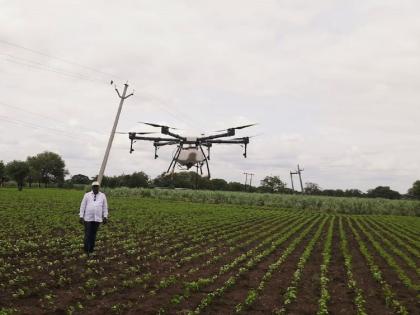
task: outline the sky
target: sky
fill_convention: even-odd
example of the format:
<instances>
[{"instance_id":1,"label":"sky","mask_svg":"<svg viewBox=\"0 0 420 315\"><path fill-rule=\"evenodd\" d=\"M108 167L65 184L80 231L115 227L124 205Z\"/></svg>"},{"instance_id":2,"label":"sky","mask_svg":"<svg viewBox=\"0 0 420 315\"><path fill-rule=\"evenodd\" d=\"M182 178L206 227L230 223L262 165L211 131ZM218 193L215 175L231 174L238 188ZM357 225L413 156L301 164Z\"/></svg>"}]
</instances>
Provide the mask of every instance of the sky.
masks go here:
<instances>
[{"instance_id":1,"label":"sky","mask_svg":"<svg viewBox=\"0 0 420 315\"><path fill-rule=\"evenodd\" d=\"M125 101L117 131L149 131L153 129L137 122L144 121L179 127L182 134L192 136L249 123L259 125L238 131L238 136L252 136L246 160L240 146L218 146L213 148L210 166L213 178L244 182L244 172L254 173L253 186L266 176L278 176L290 185L289 172L299 165L303 168L303 181L317 183L323 189L344 189L357 188L365 191L380 185L405 193L420 176L420 105L420 1L354 1L310 0L276 1L221 0L205 1L140 0L136 1L0 1L0 161L23 160L46 150L56 152L63 157L70 175L82 173L92 177L98 173L119 102L112 79L121 93L126 81L134 95ZM166 170L175 148L162 148L156 161L151 143L137 142L133 153L129 154L128 135L116 134L105 175L117 175L141 170L154 177Z\"/></svg>"}]
</instances>

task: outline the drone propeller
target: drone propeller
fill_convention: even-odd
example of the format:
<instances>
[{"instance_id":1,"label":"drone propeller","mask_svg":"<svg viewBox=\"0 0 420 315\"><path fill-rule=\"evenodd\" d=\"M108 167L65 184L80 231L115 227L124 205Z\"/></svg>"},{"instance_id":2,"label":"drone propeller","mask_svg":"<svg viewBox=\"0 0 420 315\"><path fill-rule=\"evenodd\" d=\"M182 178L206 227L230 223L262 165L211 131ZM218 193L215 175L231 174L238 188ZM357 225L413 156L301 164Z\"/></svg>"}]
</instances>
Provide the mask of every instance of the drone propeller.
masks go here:
<instances>
[{"instance_id":1,"label":"drone propeller","mask_svg":"<svg viewBox=\"0 0 420 315\"><path fill-rule=\"evenodd\" d=\"M242 129L256 125L258 124L256 123L252 124L250 124L236 127L224 129L223 130L213 131L216 132L222 132L230 129L239 130L237 129Z\"/></svg>"},{"instance_id":2,"label":"drone propeller","mask_svg":"<svg viewBox=\"0 0 420 315\"><path fill-rule=\"evenodd\" d=\"M180 129L172 127L161 125L153 123L143 122L137 122L140 123L144 124L154 127L162 128L161 127L177 130L181 130Z\"/></svg>"},{"instance_id":3,"label":"drone propeller","mask_svg":"<svg viewBox=\"0 0 420 315\"><path fill-rule=\"evenodd\" d=\"M142 135L149 134L153 134L156 132L116 132L114 133L121 134L127 134L134 133Z\"/></svg>"}]
</instances>

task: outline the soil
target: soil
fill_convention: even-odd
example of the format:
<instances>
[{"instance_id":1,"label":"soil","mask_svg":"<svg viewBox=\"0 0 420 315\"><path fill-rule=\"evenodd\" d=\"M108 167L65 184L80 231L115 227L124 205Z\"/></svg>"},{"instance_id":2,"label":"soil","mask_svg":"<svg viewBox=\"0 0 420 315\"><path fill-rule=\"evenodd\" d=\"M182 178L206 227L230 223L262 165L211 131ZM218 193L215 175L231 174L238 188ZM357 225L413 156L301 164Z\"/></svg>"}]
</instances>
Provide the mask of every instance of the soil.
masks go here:
<instances>
[{"instance_id":1,"label":"soil","mask_svg":"<svg viewBox=\"0 0 420 315\"><path fill-rule=\"evenodd\" d=\"M110 314L112 306L115 314L156 314L160 309L166 310L166 314L183 314L187 310L194 309L207 294L218 288L231 276L235 275L248 259L222 275L212 284L204 287L198 292L192 292L190 296L177 305L172 304L171 300L175 295L183 293L184 283L217 274L220 267L232 261L237 257L260 244L262 240L293 225L278 217L267 216L256 220L239 220L231 224L217 224L217 221L195 228L184 227L189 233L182 233L182 229L172 238L151 232L137 231L139 253L130 254L120 246L112 249L115 240L99 237L96 259L103 268L92 267L96 279L108 276L98 287L86 292L82 289L87 279L80 276L87 269L86 258L79 258L81 251L74 254L76 260L63 262L64 257L69 257L53 247L44 246L38 250L40 265L60 259L60 265L46 266L43 272L34 269L21 273L33 279L24 286L39 285L40 282L46 282L49 289L53 291L55 304L51 307L41 305L40 299L49 291L42 289L25 297L17 298L11 297L20 285L12 286L7 284L9 276L0 274L0 303L0 308L18 308L18 314L65 314L70 306L74 306L81 300L84 309L74 314ZM244 314L270 314L273 310L282 306L284 293L290 283L300 256L317 229L317 223L274 274L257 300ZM249 290L256 287L270 264L276 261L290 243L306 225L241 277L220 297L216 298L203 314L232 314L237 304L243 302ZM318 309L318 300L320 296L319 278L323 247L327 230L327 223L305 266L297 291L297 299L287 307L287 314L315 314ZM393 314L393 310L386 306L381 287L373 278L365 259L361 253L357 242L345 219L343 221L353 265L352 270L358 287L362 289L367 313L384 315ZM343 256L340 249L340 241L337 217L335 221L332 245L332 257L330 262L328 276L330 280L328 288L331 297L328 304L329 314L355 314L354 293L347 288L347 279ZM403 284L396 273L379 254L359 228L353 223L380 269L384 278L391 287L397 298L408 310L410 314L420 314L420 300L416 297L419 293ZM230 246L224 238L212 243L208 243L208 238L217 238L226 229L231 233L230 238L240 236L244 230L252 233L236 239L235 245L242 243L255 235L261 237L246 245L230 250ZM7 255L0 255L3 265L11 263L14 268L6 268L8 274L25 269L26 265L19 260L21 253L12 252ZM420 282L418 275L399 257L389 250L377 236L373 235L416 284ZM180 264L179 260L189 254L181 252L182 248L196 245L194 252L200 252L215 246L215 251ZM153 273L153 278L131 288L124 288L121 281L144 275L147 272ZM49 274L50 270L55 270L70 278L72 282L61 287L57 286ZM170 275L177 275L177 282L165 288L156 288L160 281ZM193 241L194 232L201 230L206 237L202 240ZM102 289L110 289L115 286L119 289L115 292L102 296ZM207 266L205 262L220 253L221 257ZM127 275L127 269L134 266L140 268L137 272ZM62 237L63 229L52 229L53 235ZM157 251L157 256L145 259L144 255L153 251ZM89 291L95 293L96 297L90 301L86 297ZM158 257L166 253L173 257L163 261ZM184 246L177 249L168 249L179 242ZM105 258L116 256L110 263L105 263ZM35 256L36 252L31 250L25 253L29 256ZM198 267L197 271L188 274L189 269ZM267 244L257 251L262 251L272 244ZM65 248L70 248L72 244L65 244ZM405 248L400 248L404 253L408 254ZM274 230L263 237L270 229Z\"/></svg>"}]
</instances>

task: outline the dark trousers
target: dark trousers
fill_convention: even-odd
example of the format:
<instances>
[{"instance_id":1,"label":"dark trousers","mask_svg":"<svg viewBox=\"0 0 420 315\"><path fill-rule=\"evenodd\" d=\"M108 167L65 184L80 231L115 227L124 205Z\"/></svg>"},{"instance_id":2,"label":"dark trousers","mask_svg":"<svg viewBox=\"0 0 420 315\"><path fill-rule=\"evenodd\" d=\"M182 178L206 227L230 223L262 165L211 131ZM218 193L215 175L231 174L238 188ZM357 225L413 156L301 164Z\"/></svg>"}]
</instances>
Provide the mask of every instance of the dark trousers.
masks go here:
<instances>
[{"instance_id":1,"label":"dark trousers","mask_svg":"<svg viewBox=\"0 0 420 315\"><path fill-rule=\"evenodd\" d=\"M92 253L94 249L97 231L99 227L100 223L99 222L91 221L85 221L84 224L84 229L85 233L84 240L84 249L86 253Z\"/></svg>"}]
</instances>

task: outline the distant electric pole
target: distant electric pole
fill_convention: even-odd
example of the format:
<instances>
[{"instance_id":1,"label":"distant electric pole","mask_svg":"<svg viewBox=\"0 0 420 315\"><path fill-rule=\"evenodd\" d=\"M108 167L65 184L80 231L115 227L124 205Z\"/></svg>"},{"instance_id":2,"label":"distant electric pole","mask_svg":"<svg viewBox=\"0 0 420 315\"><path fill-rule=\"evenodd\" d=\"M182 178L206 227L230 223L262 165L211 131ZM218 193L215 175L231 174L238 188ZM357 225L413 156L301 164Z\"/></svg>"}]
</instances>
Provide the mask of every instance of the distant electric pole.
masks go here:
<instances>
[{"instance_id":1,"label":"distant electric pole","mask_svg":"<svg viewBox=\"0 0 420 315\"><path fill-rule=\"evenodd\" d=\"M299 177L301 189L301 192L304 193L304 191L302 181L301 172L305 169L300 169L299 164L297 166L297 170Z\"/></svg>"},{"instance_id":2,"label":"distant electric pole","mask_svg":"<svg viewBox=\"0 0 420 315\"><path fill-rule=\"evenodd\" d=\"M247 172L242 173L245 175L245 181L244 188L246 192L247 181L248 175L248 173Z\"/></svg>"},{"instance_id":3,"label":"distant electric pole","mask_svg":"<svg viewBox=\"0 0 420 315\"><path fill-rule=\"evenodd\" d=\"M250 191L251 190L252 184L252 179L253 175L256 175L252 173L248 174L250 175L250 185L249 183L250 187Z\"/></svg>"},{"instance_id":4,"label":"distant electric pole","mask_svg":"<svg viewBox=\"0 0 420 315\"><path fill-rule=\"evenodd\" d=\"M101 184L108 159L110 151L113 141L116 129L118 123L124 100L133 95L133 93L130 94L126 96L126 92L128 88L128 83L124 83L124 89L122 94L121 96L117 88L115 88L116 91L120 100L120 101L117 113L115 118L114 123L109 139L105 153L99 173L97 181ZM112 80L111 83L112 85Z\"/></svg>"},{"instance_id":5,"label":"distant electric pole","mask_svg":"<svg viewBox=\"0 0 420 315\"><path fill-rule=\"evenodd\" d=\"M295 190L294 188L293 175L298 173L290 171L290 175L291 181L292 190L294 193Z\"/></svg>"},{"instance_id":6,"label":"distant electric pole","mask_svg":"<svg viewBox=\"0 0 420 315\"><path fill-rule=\"evenodd\" d=\"M253 173L249 173L245 172L243 173L245 176L245 192L246 190L246 189L248 181L248 175L250 176L249 189L251 189L252 185L252 179L253 175L256 175Z\"/></svg>"},{"instance_id":7,"label":"distant electric pole","mask_svg":"<svg viewBox=\"0 0 420 315\"><path fill-rule=\"evenodd\" d=\"M303 186L301 173L305 170L303 169L301 169L298 163L297 167L297 171L290 171L291 182L293 193L295 190L294 188L293 175L298 175L299 177L300 184L301 190L302 195L304 192Z\"/></svg>"}]
</instances>

